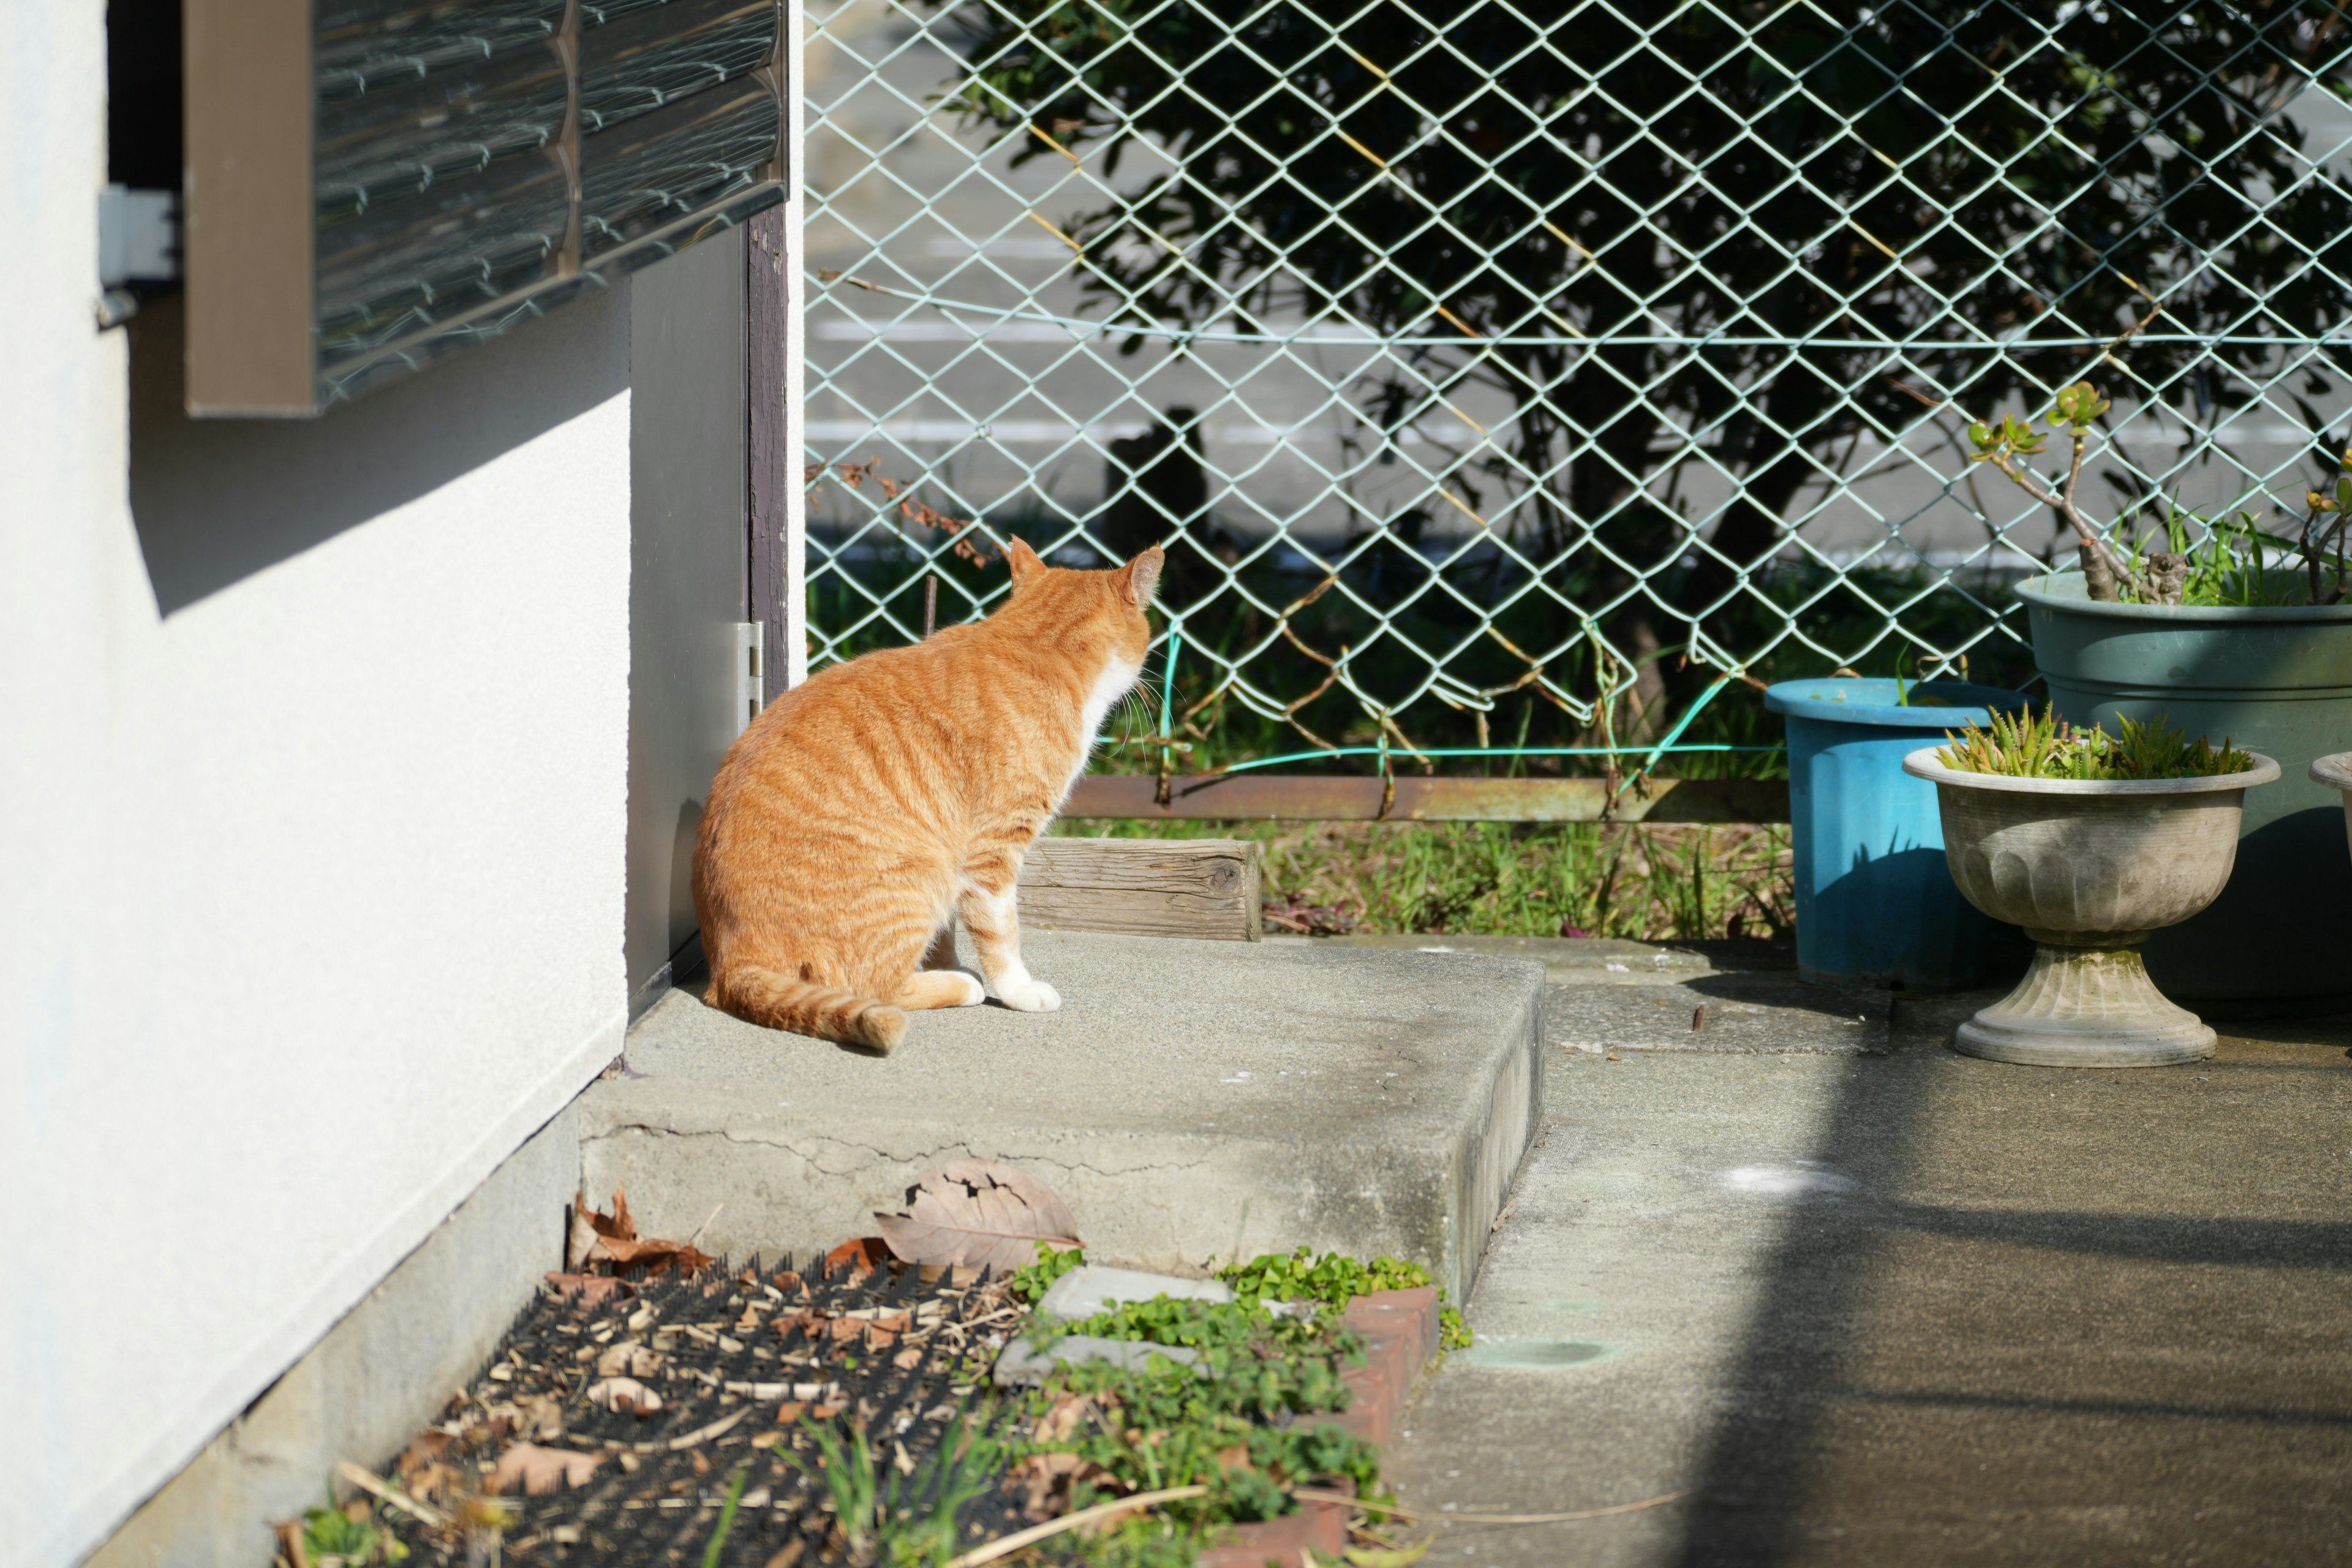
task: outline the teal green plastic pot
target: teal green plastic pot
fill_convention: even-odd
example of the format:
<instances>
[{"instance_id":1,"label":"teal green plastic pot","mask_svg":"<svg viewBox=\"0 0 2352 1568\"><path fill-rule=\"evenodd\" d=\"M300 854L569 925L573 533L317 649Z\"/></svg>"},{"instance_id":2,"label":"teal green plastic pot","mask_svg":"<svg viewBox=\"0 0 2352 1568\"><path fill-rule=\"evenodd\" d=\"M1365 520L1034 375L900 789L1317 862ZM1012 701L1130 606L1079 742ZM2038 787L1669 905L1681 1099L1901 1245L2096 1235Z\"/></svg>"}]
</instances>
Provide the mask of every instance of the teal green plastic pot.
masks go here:
<instances>
[{"instance_id":1,"label":"teal green plastic pot","mask_svg":"<svg viewBox=\"0 0 2352 1568\"><path fill-rule=\"evenodd\" d=\"M2016 930L1992 921L1961 896L1948 868L1936 788L1903 771L1906 755L1970 722L1984 725L1994 711L2017 711L2029 705L2022 693L1953 681L1902 684L1886 678L1842 678L1780 682L1766 689L1766 707L1785 717L1788 740L1796 954L1801 978L1814 983L1940 992L1963 989L2022 973L2032 950Z\"/></svg>"},{"instance_id":2,"label":"teal green plastic pot","mask_svg":"<svg viewBox=\"0 0 2352 1568\"><path fill-rule=\"evenodd\" d=\"M2164 717L2190 733L2270 755L2283 766L2278 783L2246 795L2236 868L2225 890L2205 912L2149 938L2143 950L2149 974L2167 995L2222 1016L2322 1013L2352 1004L2352 858L2347 849L2341 799L2308 775L2311 762L2352 746L2352 605L2231 607L2168 606L2092 602L2078 572L2021 583L2014 591L2027 606L2034 655L2057 715L2079 726Z\"/></svg>"}]
</instances>

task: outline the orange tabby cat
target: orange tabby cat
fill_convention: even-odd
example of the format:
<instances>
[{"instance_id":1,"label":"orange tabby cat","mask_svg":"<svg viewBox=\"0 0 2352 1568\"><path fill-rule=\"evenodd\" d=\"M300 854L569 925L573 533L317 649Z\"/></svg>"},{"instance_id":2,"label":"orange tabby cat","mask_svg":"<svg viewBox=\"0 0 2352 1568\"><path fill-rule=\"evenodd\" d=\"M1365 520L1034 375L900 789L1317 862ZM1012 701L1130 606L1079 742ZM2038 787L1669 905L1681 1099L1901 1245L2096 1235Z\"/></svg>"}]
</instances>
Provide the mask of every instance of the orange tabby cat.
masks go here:
<instances>
[{"instance_id":1,"label":"orange tabby cat","mask_svg":"<svg viewBox=\"0 0 2352 1568\"><path fill-rule=\"evenodd\" d=\"M874 652L824 670L773 701L729 750L698 829L693 891L712 979L707 1001L750 1022L887 1051L906 1034L907 1010L978 1005L982 984L966 971L920 967L935 936L960 912L992 991L1009 1007L1032 1012L1059 1007L1059 994L1029 973L1021 958L1013 886L1024 853L1067 796L1109 708L1134 687L1150 638L1147 616L1164 556L1154 547L1110 572L1051 569L1018 538L1008 546L1011 598L982 623L947 627L918 645Z\"/></svg>"}]
</instances>

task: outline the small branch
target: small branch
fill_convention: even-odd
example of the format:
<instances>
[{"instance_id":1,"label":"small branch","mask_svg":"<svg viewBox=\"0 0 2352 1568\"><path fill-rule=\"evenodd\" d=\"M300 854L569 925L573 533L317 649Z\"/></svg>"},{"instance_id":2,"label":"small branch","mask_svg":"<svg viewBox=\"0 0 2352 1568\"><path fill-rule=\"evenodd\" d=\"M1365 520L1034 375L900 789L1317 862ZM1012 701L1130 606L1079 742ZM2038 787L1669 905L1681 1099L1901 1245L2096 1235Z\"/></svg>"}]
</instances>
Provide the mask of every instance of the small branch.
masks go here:
<instances>
[{"instance_id":1,"label":"small branch","mask_svg":"<svg viewBox=\"0 0 2352 1568\"><path fill-rule=\"evenodd\" d=\"M1103 1503L996 1539L950 1560L946 1568L973 1568L1010 1554L1037 1542L1118 1514L1166 1502L1203 1496L1210 1490L1205 1485L1192 1485L1141 1493Z\"/></svg>"},{"instance_id":2,"label":"small branch","mask_svg":"<svg viewBox=\"0 0 2352 1568\"><path fill-rule=\"evenodd\" d=\"M452 1522L452 1516L411 1498L398 1488L350 1461L340 1461L335 1468L345 1480L414 1518L429 1529L442 1529Z\"/></svg>"},{"instance_id":3,"label":"small branch","mask_svg":"<svg viewBox=\"0 0 2352 1568\"><path fill-rule=\"evenodd\" d=\"M1525 1514L1451 1513L1432 1514L1398 1506L1349 1497L1339 1493L1300 1489L1292 1494L1300 1500L1341 1502L1371 1511L1418 1522L1509 1524L1541 1524L1577 1521L1643 1510L1690 1495L1683 1490L1632 1503L1571 1512Z\"/></svg>"}]
</instances>

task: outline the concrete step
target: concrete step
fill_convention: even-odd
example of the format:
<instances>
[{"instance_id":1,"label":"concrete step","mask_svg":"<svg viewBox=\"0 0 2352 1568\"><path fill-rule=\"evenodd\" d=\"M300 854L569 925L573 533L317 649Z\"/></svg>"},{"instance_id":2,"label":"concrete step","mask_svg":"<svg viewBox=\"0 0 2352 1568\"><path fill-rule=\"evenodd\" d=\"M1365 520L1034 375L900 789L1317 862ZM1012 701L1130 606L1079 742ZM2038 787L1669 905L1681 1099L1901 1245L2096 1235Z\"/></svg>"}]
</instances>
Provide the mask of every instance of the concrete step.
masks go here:
<instances>
[{"instance_id":1,"label":"concrete step","mask_svg":"<svg viewBox=\"0 0 2352 1568\"><path fill-rule=\"evenodd\" d=\"M873 1212L899 1209L918 1176L961 1154L1005 1160L1048 1181L1075 1212L1091 1260L1195 1276L1235 1258L1304 1246L1422 1261L1458 1302L1467 1299L1486 1237L1529 1137L1542 1093L1544 969L1527 961L1326 944L1238 943L1038 931L1024 938L1029 966L1061 992L1060 1011L1021 1015L997 1005L918 1014L906 1042L886 1058L746 1025L673 991L630 1030L625 1073L597 1083L582 1100L583 1172L593 1194L624 1184L646 1234L699 1237L705 1251L740 1256L824 1247L873 1231Z\"/></svg>"},{"instance_id":2,"label":"concrete step","mask_svg":"<svg viewBox=\"0 0 2352 1568\"><path fill-rule=\"evenodd\" d=\"M1673 984L1704 974L1791 972L1795 966L1793 946L1754 939L1716 939L1655 943L1616 938L1557 938L1486 935L1383 933L1323 937L1290 936L1265 938L1270 942L1354 947L1523 959L1542 963L1554 984Z\"/></svg>"},{"instance_id":3,"label":"concrete step","mask_svg":"<svg viewBox=\"0 0 2352 1568\"><path fill-rule=\"evenodd\" d=\"M1659 1051L1756 1054L1880 1055L1890 1048L1891 998L1886 991L1808 984L1796 978L1792 948L1752 939L1650 943L1620 939L1388 934L1365 936L1268 939L1288 942L1534 961L1544 965L1549 988L1546 1007L1548 1037L1552 1047L1596 1054Z\"/></svg>"}]
</instances>

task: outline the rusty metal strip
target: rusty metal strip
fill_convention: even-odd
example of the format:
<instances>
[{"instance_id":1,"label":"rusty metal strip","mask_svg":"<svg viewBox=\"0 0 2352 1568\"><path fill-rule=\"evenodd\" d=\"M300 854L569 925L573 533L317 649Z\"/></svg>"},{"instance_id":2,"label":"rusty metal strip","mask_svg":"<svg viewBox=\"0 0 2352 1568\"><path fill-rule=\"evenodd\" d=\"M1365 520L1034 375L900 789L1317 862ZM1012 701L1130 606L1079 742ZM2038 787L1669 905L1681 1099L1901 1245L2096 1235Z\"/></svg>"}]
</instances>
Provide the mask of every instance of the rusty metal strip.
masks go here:
<instances>
[{"instance_id":1,"label":"rusty metal strip","mask_svg":"<svg viewBox=\"0 0 2352 1568\"><path fill-rule=\"evenodd\" d=\"M1393 803L1383 812L1384 780L1377 776L1326 777L1238 773L1172 777L1167 805L1159 803L1157 775L1094 775L1079 779L1061 816L1076 818L1561 822L1601 820L1610 794L1603 779L1506 779L1393 777ZM1651 781L1645 797L1633 788L1623 788L1607 819L1621 822L1785 823L1790 820L1787 782L1742 780Z\"/></svg>"}]
</instances>

